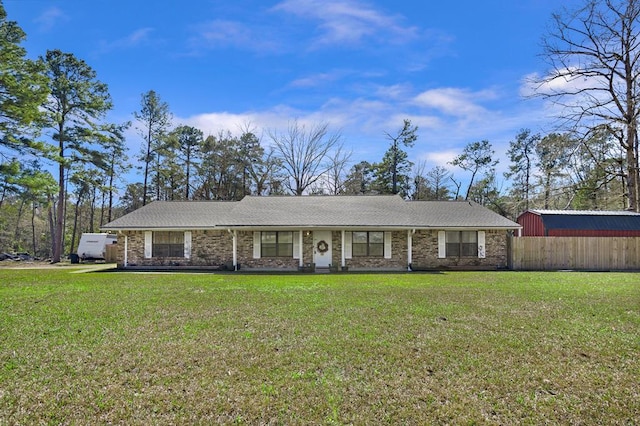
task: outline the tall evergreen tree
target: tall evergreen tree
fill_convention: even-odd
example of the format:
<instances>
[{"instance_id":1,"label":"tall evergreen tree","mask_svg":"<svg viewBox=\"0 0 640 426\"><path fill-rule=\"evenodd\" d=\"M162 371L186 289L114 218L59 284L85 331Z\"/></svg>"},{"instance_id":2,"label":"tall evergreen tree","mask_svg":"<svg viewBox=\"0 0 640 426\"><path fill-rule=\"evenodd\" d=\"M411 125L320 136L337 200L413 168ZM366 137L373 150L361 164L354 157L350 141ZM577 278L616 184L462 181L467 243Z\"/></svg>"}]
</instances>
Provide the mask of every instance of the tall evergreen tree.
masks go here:
<instances>
[{"instance_id":1,"label":"tall evergreen tree","mask_svg":"<svg viewBox=\"0 0 640 426\"><path fill-rule=\"evenodd\" d=\"M144 138L145 144L140 159L144 165L143 200L143 205L147 205L149 190L149 181L150 167L156 159L158 168L161 162L157 160L158 152L162 145L164 136L171 125L172 116L169 110L169 106L166 102L162 101L155 91L151 90L141 95L141 110L134 112L134 117L138 122L140 135ZM160 185L159 173L156 173L157 185Z\"/></svg>"},{"instance_id":2,"label":"tall evergreen tree","mask_svg":"<svg viewBox=\"0 0 640 426\"><path fill-rule=\"evenodd\" d=\"M47 78L44 72L44 65L41 60L33 61L25 59L26 51L20 44L27 38L24 32L15 22L7 20L7 14L0 1L0 146L16 149L20 149L33 144L33 138L29 137L34 124L41 124L42 114L40 107L44 102L49 91Z\"/></svg>"},{"instance_id":3,"label":"tall evergreen tree","mask_svg":"<svg viewBox=\"0 0 640 426\"><path fill-rule=\"evenodd\" d=\"M558 188L560 179L565 176L569 160L569 152L572 145L570 134L561 134L553 133L543 137L537 144L535 148L537 159L535 166L539 169L540 173L537 180L537 184L542 190L542 204L544 209L548 209L561 206L552 204L552 198L558 200L553 195L555 191L557 196L564 188Z\"/></svg>"},{"instance_id":4,"label":"tall evergreen tree","mask_svg":"<svg viewBox=\"0 0 640 426\"><path fill-rule=\"evenodd\" d=\"M350 167L351 168L345 179L344 185L344 194L349 195L361 195L370 194L374 191L373 186L373 182L375 170L373 165L366 161L362 161Z\"/></svg>"},{"instance_id":5,"label":"tall evergreen tree","mask_svg":"<svg viewBox=\"0 0 640 426\"><path fill-rule=\"evenodd\" d=\"M530 201L532 195L532 188L533 170L535 165L536 147L541 139L540 134L532 134L529 129L522 129L516 136L515 140L511 141L507 154L511 162L509 166L509 170L504 174L506 178L512 179L513 183L511 194L516 201L516 210L525 210L529 209Z\"/></svg>"},{"instance_id":6,"label":"tall evergreen tree","mask_svg":"<svg viewBox=\"0 0 640 426\"><path fill-rule=\"evenodd\" d=\"M192 182L191 184L192 173L199 160L200 150L203 140L203 134L201 130L190 126L182 125L171 131L168 138L171 146L175 147L183 169L184 181L184 199L187 200L191 198L192 194Z\"/></svg>"},{"instance_id":7,"label":"tall evergreen tree","mask_svg":"<svg viewBox=\"0 0 640 426\"><path fill-rule=\"evenodd\" d=\"M451 164L471 173L469 183L465 197L466 201L470 198L471 190L474 186L475 180L480 172L485 171L487 175L493 175L493 168L497 165L499 160L493 158L494 152L490 142L486 140L474 142L468 144L464 147L463 152L452 160Z\"/></svg>"},{"instance_id":8,"label":"tall evergreen tree","mask_svg":"<svg viewBox=\"0 0 640 426\"><path fill-rule=\"evenodd\" d=\"M73 161L90 161L93 149L86 139L97 132L97 122L113 105L106 85L96 79L96 72L85 62L68 53L64 53L59 50L52 50L47 52L44 60L50 82L50 95L44 106L49 126L54 129L53 139L57 142L57 154L54 159L58 162L58 182L59 186L54 229L52 263L60 262L64 246L64 218L66 194L66 173ZM100 147L94 148L99 151Z\"/></svg>"},{"instance_id":9,"label":"tall evergreen tree","mask_svg":"<svg viewBox=\"0 0 640 426\"><path fill-rule=\"evenodd\" d=\"M388 193L395 194L402 193L403 197L407 195L410 177L409 176L413 163L409 161L407 152L403 150L403 147L412 147L417 139L417 133L418 127L413 125L409 119L405 119L402 127L395 136L385 132L387 139L391 141L391 145L385 153L381 162L376 165L376 185L378 190L383 193Z\"/></svg>"}]
</instances>

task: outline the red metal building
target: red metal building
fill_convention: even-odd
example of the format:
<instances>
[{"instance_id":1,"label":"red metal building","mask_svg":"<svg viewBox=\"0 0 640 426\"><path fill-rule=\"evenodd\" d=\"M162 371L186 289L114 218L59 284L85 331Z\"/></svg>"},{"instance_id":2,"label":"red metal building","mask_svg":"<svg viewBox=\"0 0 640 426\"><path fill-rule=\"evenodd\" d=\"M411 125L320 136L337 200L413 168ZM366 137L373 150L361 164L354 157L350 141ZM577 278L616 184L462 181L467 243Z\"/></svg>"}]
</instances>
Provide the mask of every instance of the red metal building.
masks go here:
<instances>
[{"instance_id":1,"label":"red metal building","mask_svg":"<svg viewBox=\"0 0 640 426\"><path fill-rule=\"evenodd\" d=\"M640 237L640 213L624 211L589 211L567 210L528 210L520 215L516 222L522 226L521 236L569 236L600 237Z\"/></svg>"}]
</instances>

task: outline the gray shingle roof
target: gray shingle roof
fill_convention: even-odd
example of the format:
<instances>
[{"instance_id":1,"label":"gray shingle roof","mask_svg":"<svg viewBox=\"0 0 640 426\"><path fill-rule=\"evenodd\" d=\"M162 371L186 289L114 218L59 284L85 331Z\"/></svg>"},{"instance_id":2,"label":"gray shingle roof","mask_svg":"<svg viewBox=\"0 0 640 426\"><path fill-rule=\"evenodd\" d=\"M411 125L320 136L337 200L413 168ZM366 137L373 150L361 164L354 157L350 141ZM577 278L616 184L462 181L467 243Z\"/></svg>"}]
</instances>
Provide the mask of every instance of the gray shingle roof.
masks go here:
<instances>
[{"instance_id":1,"label":"gray shingle roof","mask_svg":"<svg viewBox=\"0 0 640 426\"><path fill-rule=\"evenodd\" d=\"M316 196L288 197L261 197L249 196L238 202L195 201L167 202L155 202L102 226L103 230L138 229L195 229L241 227L251 228L276 227L345 227L349 228L366 227L401 228L478 228L517 229L519 225L477 204L464 201L404 201L400 196Z\"/></svg>"},{"instance_id":2,"label":"gray shingle roof","mask_svg":"<svg viewBox=\"0 0 640 426\"><path fill-rule=\"evenodd\" d=\"M236 211L239 219L243 225L252 226L356 226L368 225L373 226L407 226L407 218L404 211L406 203L398 196L304 196L302 197L245 197Z\"/></svg>"},{"instance_id":3,"label":"gray shingle roof","mask_svg":"<svg viewBox=\"0 0 640 426\"><path fill-rule=\"evenodd\" d=\"M416 227L431 227L474 228L483 227L481 228L514 229L519 228L518 224L474 202L464 201L410 201L405 203L410 211Z\"/></svg>"},{"instance_id":4,"label":"gray shingle roof","mask_svg":"<svg viewBox=\"0 0 640 426\"><path fill-rule=\"evenodd\" d=\"M233 208L239 202L215 201L155 201L113 221L103 226L102 229L108 230L129 229L156 229L160 228L173 229L187 229L192 228L197 229L212 228L221 222L231 222L230 216Z\"/></svg>"}]
</instances>

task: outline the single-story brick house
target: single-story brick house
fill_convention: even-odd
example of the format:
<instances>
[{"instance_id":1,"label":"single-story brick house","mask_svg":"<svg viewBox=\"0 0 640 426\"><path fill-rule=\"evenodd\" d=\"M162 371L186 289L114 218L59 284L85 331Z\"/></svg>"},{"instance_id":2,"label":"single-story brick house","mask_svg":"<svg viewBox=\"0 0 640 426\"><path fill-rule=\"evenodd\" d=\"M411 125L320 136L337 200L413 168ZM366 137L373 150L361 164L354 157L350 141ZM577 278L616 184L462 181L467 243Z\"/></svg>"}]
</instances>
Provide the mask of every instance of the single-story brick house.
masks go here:
<instances>
[{"instance_id":1,"label":"single-story brick house","mask_svg":"<svg viewBox=\"0 0 640 426\"><path fill-rule=\"evenodd\" d=\"M248 196L237 202L219 201L186 201L168 202L156 201L103 226L101 230L118 233L118 264L120 268L191 267L222 267L247 270L298 270L302 269L357 270L400 270L454 268L481 269L505 268L507 264L507 238L509 233L519 229L519 225L475 203L466 201L407 201L395 196L328 196L266 197Z\"/></svg>"}]
</instances>

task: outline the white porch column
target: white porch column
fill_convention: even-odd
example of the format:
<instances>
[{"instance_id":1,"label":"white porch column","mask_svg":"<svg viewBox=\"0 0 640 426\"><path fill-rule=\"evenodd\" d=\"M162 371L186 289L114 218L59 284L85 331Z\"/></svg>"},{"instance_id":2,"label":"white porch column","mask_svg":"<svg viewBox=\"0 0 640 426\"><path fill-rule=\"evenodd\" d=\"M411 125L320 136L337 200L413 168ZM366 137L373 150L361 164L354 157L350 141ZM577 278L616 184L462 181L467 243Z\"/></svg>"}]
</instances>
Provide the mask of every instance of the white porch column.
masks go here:
<instances>
[{"instance_id":1,"label":"white porch column","mask_svg":"<svg viewBox=\"0 0 640 426\"><path fill-rule=\"evenodd\" d=\"M299 266L301 269L304 265L303 252L304 252L303 247L303 230L300 230L299 233L299 242L298 246L299 250Z\"/></svg>"},{"instance_id":2,"label":"white porch column","mask_svg":"<svg viewBox=\"0 0 640 426\"><path fill-rule=\"evenodd\" d=\"M343 229L341 232L341 267L345 268L344 267L346 266L345 253L345 232Z\"/></svg>"},{"instance_id":3,"label":"white porch column","mask_svg":"<svg viewBox=\"0 0 640 426\"><path fill-rule=\"evenodd\" d=\"M128 237L125 233L124 238L124 250L123 267L127 267L128 265Z\"/></svg>"},{"instance_id":4,"label":"white porch column","mask_svg":"<svg viewBox=\"0 0 640 426\"><path fill-rule=\"evenodd\" d=\"M415 231L416 230L408 230L407 233L407 256L408 268L406 268L410 271L411 270L412 258L412 236Z\"/></svg>"},{"instance_id":5,"label":"white porch column","mask_svg":"<svg viewBox=\"0 0 640 426\"><path fill-rule=\"evenodd\" d=\"M233 261L232 259L234 271L238 271L237 262L237 231L233 229L232 236L232 241L233 257Z\"/></svg>"}]
</instances>

